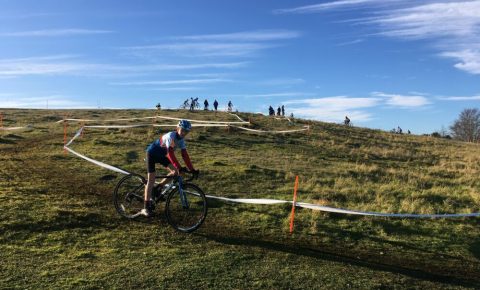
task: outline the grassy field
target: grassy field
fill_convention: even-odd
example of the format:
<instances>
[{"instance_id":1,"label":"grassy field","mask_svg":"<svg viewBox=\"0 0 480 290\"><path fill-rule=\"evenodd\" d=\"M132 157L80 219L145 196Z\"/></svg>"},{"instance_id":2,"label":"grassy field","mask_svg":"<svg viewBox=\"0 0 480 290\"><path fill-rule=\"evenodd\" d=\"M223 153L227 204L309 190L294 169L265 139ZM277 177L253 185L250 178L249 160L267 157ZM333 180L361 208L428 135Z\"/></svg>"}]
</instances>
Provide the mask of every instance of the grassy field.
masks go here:
<instances>
[{"instance_id":1,"label":"grassy field","mask_svg":"<svg viewBox=\"0 0 480 290\"><path fill-rule=\"evenodd\" d=\"M349 216L297 209L294 235L288 233L290 207L286 205L248 205L209 201L209 215L203 226L194 234L181 234L170 228L162 215L155 219L124 220L117 215L112 203L112 192L121 175L96 166L63 151L63 125L54 123L68 113L71 117L100 119L151 116L156 112L144 110L3 110L5 127L33 124L33 129L0 132L0 288L40 289L123 288L249 289L254 288L281 289L352 289L418 288L425 289L480 288L480 218L416 220ZM229 197L292 199L295 175L300 177L298 201L351 209L392 213L461 213L480 212L480 145L420 136L398 135L370 129L348 128L339 125L301 120L292 123L240 112L242 118L252 120L252 128L267 130L295 129L310 124L311 132L280 135L257 135L235 129L213 128L197 128L186 139L193 164L203 173L197 182L207 194ZM72 144L72 149L95 159L144 175L144 150L151 141L166 130L136 128L132 129L87 129L84 136ZM161 111L162 115L207 120L238 120L226 113L171 111ZM81 124L69 122L68 137L72 137Z\"/></svg>"}]
</instances>

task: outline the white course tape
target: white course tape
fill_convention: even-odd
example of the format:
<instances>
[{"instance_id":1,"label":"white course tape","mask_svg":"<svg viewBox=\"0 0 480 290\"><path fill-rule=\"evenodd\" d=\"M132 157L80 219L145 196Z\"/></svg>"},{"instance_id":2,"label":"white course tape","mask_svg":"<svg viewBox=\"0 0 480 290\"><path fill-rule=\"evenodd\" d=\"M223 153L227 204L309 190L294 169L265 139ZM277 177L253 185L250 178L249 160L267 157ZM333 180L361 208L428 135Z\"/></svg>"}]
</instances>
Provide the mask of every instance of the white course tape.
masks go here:
<instances>
[{"instance_id":1,"label":"white course tape","mask_svg":"<svg viewBox=\"0 0 480 290\"><path fill-rule=\"evenodd\" d=\"M90 162L104 168L120 173L125 174L131 174L128 172L113 166L104 163L93 159L76 152L68 147L74 140L80 136L84 128L83 127L78 130L74 136L64 147L64 148L73 154Z\"/></svg>"},{"instance_id":2,"label":"white course tape","mask_svg":"<svg viewBox=\"0 0 480 290\"><path fill-rule=\"evenodd\" d=\"M289 130L275 131L270 131L260 130L248 128L236 126L231 126L231 127L252 132L261 133L270 133L274 134L279 133L289 133L305 131L309 130L309 129L308 125L306 128L300 129Z\"/></svg>"},{"instance_id":3,"label":"white course tape","mask_svg":"<svg viewBox=\"0 0 480 290\"><path fill-rule=\"evenodd\" d=\"M249 124L249 122L242 121L238 122L224 121L207 121L203 120L185 119L172 117L162 116L156 116L157 118L171 120L187 120L191 122L201 123L218 124Z\"/></svg>"},{"instance_id":4,"label":"white course tape","mask_svg":"<svg viewBox=\"0 0 480 290\"><path fill-rule=\"evenodd\" d=\"M471 217L480 217L480 213L447 214L408 214L390 213L368 212L336 208L301 202L295 202L295 206L305 208L327 212L356 215L365 216L385 217L402 218L448 218ZM221 200L230 202L250 204L262 204L266 205L287 203L291 204L294 202L290 201L273 199L260 199L230 198L216 196L206 195L207 198ZM84 128L82 127L77 131L75 135L64 147L68 151L75 155L101 167L123 174L130 174L130 173L121 169L93 159L76 152L68 147L74 140L80 136ZM271 131L263 131L266 132L273 132ZM281 130L276 132L282 132Z\"/></svg>"},{"instance_id":5,"label":"white course tape","mask_svg":"<svg viewBox=\"0 0 480 290\"><path fill-rule=\"evenodd\" d=\"M288 117L284 116L280 117L275 117L276 120L286 120L291 123L291 121Z\"/></svg>"},{"instance_id":6,"label":"white course tape","mask_svg":"<svg viewBox=\"0 0 480 290\"><path fill-rule=\"evenodd\" d=\"M480 213L451 214L401 214L395 213L395 214L372 212L368 212L358 211L336 208L301 202L296 202L295 205L299 207L328 212L347 214L367 216L385 217L406 218L434 218L465 217L480 217ZM215 199L232 202L238 203L255 204L262 204L266 205L287 203L291 204L294 202L285 200L267 199L237 199L221 197L207 195L206 197L211 199Z\"/></svg>"},{"instance_id":7,"label":"white course tape","mask_svg":"<svg viewBox=\"0 0 480 290\"><path fill-rule=\"evenodd\" d=\"M65 121L84 122L106 122L125 121L139 120L148 119L153 119L157 117L139 117L137 118L129 118L111 119L102 120L86 119L63 119L56 122L56 123L60 123Z\"/></svg>"},{"instance_id":8,"label":"white course tape","mask_svg":"<svg viewBox=\"0 0 480 290\"><path fill-rule=\"evenodd\" d=\"M128 175L130 173L121 169L118 168L104 163L90 158L78 153L71 149L65 146L64 148L70 152L78 156L79 157L84 159L99 166L116 172Z\"/></svg>"},{"instance_id":9,"label":"white course tape","mask_svg":"<svg viewBox=\"0 0 480 290\"><path fill-rule=\"evenodd\" d=\"M128 121L139 120L150 119L154 119L179 120L183 120L182 118L178 118L165 116L156 115L158 116L147 117L131 118L109 119L102 120L86 119L74 119L76 118L63 119L56 122L56 123L60 123L65 121L82 122L107 122ZM234 121L215 121L203 120L185 119L192 122L200 123L217 124L248 124L250 123L243 120L238 116L234 114L230 114L239 118L240 122Z\"/></svg>"},{"instance_id":10,"label":"white course tape","mask_svg":"<svg viewBox=\"0 0 480 290\"><path fill-rule=\"evenodd\" d=\"M248 123L250 123L244 120L236 114L230 113L229 114L234 116L238 118L241 122Z\"/></svg>"},{"instance_id":11,"label":"white course tape","mask_svg":"<svg viewBox=\"0 0 480 290\"><path fill-rule=\"evenodd\" d=\"M213 199L217 199L225 201L240 203L255 204L263 204L267 205L270 204L274 204L289 203L289 201L270 199L234 199L230 198L207 195L205 196L208 198Z\"/></svg>"},{"instance_id":12,"label":"white course tape","mask_svg":"<svg viewBox=\"0 0 480 290\"><path fill-rule=\"evenodd\" d=\"M0 127L0 130L10 131L11 130L17 130L29 128L29 126L26 126L22 127Z\"/></svg>"},{"instance_id":13,"label":"white course tape","mask_svg":"<svg viewBox=\"0 0 480 290\"><path fill-rule=\"evenodd\" d=\"M129 128L148 127L177 127L177 125L175 124L139 124L137 125L93 125L83 126L86 128ZM230 125L226 124L192 124L192 127L227 127Z\"/></svg>"}]
</instances>

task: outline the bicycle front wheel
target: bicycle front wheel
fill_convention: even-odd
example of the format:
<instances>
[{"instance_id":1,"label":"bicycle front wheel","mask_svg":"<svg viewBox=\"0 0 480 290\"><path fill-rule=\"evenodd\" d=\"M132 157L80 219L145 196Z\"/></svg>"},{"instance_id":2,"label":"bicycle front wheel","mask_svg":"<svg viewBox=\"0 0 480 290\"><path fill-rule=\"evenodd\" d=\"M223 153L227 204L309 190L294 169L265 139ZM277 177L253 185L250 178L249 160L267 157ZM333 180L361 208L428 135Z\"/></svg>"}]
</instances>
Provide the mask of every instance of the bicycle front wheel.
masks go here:
<instances>
[{"instance_id":1,"label":"bicycle front wheel","mask_svg":"<svg viewBox=\"0 0 480 290\"><path fill-rule=\"evenodd\" d=\"M206 218L207 212L207 201L204 193L199 187L193 184L185 184L183 187L183 197L178 188L178 187L167 196L165 212L168 223L174 228L179 231L188 233L194 231L199 228Z\"/></svg>"},{"instance_id":2,"label":"bicycle front wheel","mask_svg":"<svg viewBox=\"0 0 480 290\"><path fill-rule=\"evenodd\" d=\"M117 211L123 217L131 219L136 217L139 211L143 209L144 205L144 193L146 181L143 177L137 174L129 174L121 179L117 185L114 191L114 204Z\"/></svg>"}]
</instances>

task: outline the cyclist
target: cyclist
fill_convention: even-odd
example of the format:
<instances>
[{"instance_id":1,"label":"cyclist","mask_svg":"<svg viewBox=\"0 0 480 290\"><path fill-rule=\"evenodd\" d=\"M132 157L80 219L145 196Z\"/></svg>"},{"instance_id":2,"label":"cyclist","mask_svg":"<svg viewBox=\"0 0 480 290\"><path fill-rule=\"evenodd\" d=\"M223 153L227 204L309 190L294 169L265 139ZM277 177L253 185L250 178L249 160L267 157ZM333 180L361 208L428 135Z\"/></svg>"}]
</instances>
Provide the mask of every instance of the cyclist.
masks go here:
<instances>
[{"instance_id":1,"label":"cyclist","mask_svg":"<svg viewBox=\"0 0 480 290\"><path fill-rule=\"evenodd\" d=\"M146 153L147 172L148 174L147 183L145 187L144 202L144 209L141 210L141 214L148 217L152 216L155 204L151 197L152 189L155 183L155 164L159 163L169 171L168 176L179 175L182 168L175 155L174 152L178 146L181 150L182 158L190 171L198 175L198 171L194 169L187 152L184 138L190 131L192 127L190 122L186 120L181 120L178 124L176 130L165 134L148 146ZM168 179L166 178L159 183L160 188L167 183Z\"/></svg>"}]
</instances>

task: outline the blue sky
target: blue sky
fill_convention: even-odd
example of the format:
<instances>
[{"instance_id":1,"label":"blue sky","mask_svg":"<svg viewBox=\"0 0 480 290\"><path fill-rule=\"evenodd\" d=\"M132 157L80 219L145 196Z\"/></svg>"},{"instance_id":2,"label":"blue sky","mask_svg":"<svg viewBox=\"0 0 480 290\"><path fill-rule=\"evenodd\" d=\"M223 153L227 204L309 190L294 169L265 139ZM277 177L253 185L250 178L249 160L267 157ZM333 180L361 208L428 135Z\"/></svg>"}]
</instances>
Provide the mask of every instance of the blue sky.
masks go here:
<instances>
[{"instance_id":1,"label":"blue sky","mask_svg":"<svg viewBox=\"0 0 480 290\"><path fill-rule=\"evenodd\" d=\"M269 105L276 107L283 104L288 114L330 122L341 122L347 114L355 125L388 130L398 126L416 133L428 133L450 125L463 108L480 107L480 1L403 0L269 1L107 1L47 1L0 1L0 107L46 108L48 102L49 108L151 108L159 101L165 108L178 108L184 99L191 97L208 98L211 104L216 97L223 108L230 99L238 110L266 113Z\"/></svg>"}]
</instances>

